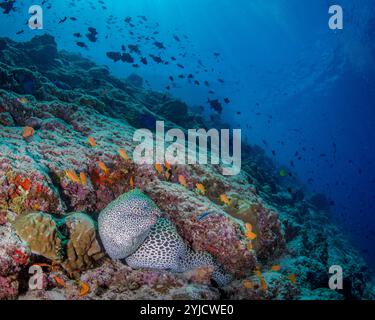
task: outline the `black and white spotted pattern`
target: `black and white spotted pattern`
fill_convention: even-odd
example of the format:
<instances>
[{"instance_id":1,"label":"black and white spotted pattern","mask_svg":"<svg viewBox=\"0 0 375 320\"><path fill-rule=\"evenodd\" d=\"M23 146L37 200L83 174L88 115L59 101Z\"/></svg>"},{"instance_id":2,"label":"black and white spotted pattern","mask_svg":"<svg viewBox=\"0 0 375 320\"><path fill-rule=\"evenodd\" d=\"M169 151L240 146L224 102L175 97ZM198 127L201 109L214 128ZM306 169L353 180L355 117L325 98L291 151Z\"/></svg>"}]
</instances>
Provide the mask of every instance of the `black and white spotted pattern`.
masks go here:
<instances>
[{"instance_id":1,"label":"black and white spotted pattern","mask_svg":"<svg viewBox=\"0 0 375 320\"><path fill-rule=\"evenodd\" d=\"M134 190L121 196L108 205L99 215L98 222L99 233L104 247L108 255L113 259L123 259L135 252L141 245L149 234L151 228L156 222L161 213L152 200L138 190Z\"/></svg>"},{"instance_id":2,"label":"black and white spotted pattern","mask_svg":"<svg viewBox=\"0 0 375 320\"><path fill-rule=\"evenodd\" d=\"M156 224L152 227L149 235L137 251L126 259L126 263L131 267L136 269L139 268L147 268L168 270L176 272L180 272L181 270L182 262L187 251L186 246L182 238L178 234L176 229L170 221L163 218L159 218Z\"/></svg>"},{"instance_id":3,"label":"black and white spotted pattern","mask_svg":"<svg viewBox=\"0 0 375 320\"><path fill-rule=\"evenodd\" d=\"M152 227L149 235L137 251L133 254L126 258L126 263L134 269L143 268L169 270L175 272L185 272L200 267L214 267L213 279L219 286L223 286L227 284L232 280L232 276L224 272L220 265L218 265L210 254L205 252L195 252L188 247L178 233L176 229L170 221L164 218L159 218L156 224Z\"/></svg>"}]
</instances>

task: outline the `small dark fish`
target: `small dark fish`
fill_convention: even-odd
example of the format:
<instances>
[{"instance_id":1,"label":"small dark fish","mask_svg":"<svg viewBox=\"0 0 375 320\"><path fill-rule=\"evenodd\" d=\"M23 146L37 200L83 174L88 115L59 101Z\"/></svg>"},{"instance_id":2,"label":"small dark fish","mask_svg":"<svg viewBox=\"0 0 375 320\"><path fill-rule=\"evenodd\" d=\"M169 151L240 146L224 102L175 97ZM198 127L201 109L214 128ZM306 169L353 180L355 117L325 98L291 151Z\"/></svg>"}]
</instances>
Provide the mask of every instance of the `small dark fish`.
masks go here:
<instances>
[{"instance_id":1,"label":"small dark fish","mask_svg":"<svg viewBox=\"0 0 375 320\"><path fill-rule=\"evenodd\" d=\"M148 64L147 58L143 57L142 57L140 61L142 62L140 63L144 63L142 64L146 65Z\"/></svg>"},{"instance_id":2,"label":"small dark fish","mask_svg":"<svg viewBox=\"0 0 375 320\"><path fill-rule=\"evenodd\" d=\"M24 30L21 30L17 32L16 35L19 35L24 33Z\"/></svg>"},{"instance_id":3,"label":"small dark fish","mask_svg":"<svg viewBox=\"0 0 375 320\"><path fill-rule=\"evenodd\" d=\"M122 57L120 52L107 52L106 55L107 57L115 62L117 62L122 59L120 58Z\"/></svg>"},{"instance_id":4,"label":"small dark fish","mask_svg":"<svg viewBox=\"0 0 375 320\"><path fill-rule=\"evenodd\" d=\"M227 104L231 103L230 102L230 99L228 98L224 98L224 102Z\"/></svg>"},{"instance_id":5,"label":"small dark fish","mask_svg":"<svg viewBox=\"0 0 375 320\"><path fill-rule=\"evenodd\" d=\"M87 48L86 44L83 42L76 42L77 46L84 48Z\"/></svg>"},{"instance_id":6,"label":"small dark fish","mask_svg":"<svg viewBox=\"0 0 375 320\"><path fill-rule=\"evenodd\" d=\"M123 53L121 56L121 61L124 62L130 63L134 63L134 58L128 53Z\"/></svg>"},{"instance_id":7,"label":"small dark fish","mask_svg":"<svg viewBox=\"0 0 375 320\"><path fill-rule=\"evenodd\" d=\"M141 54L141 52L138 45L130 45L132 44L128 45L128 49L129 48L131 52L134 52L138 54Z\"/></svg>"},{"instance_id":8,"label":"small dark fish","mask_svg":"<svg viewBox=\"0 0 375 320\"><path fill-rule=\"evenodd\" d=\"M154 61L155 62L159 64L163 62L163 60L159 57L154 55L150 55L150 56Z\"/></svg>"},{"instance_id":9,"label":"small dark fish","mask_svg":"<svg viewBox=\"0 0 375 320\"><path fill-rule=\"evenodd\" d=\"M74 33L73 35L75 36L73 37L80 38L83 36L79 33Z\"/></svg>"},{"instance_id":10,"label":"small dark fish","mask_svg":"<svg viewBox=\"0 0 375 320\"><path fill-rule=\"evenodd\" d=\"M177 66L182 69L184 69L184 66L179 63L178 62Z\"/></svg>"},{"instance_id":11,"label":"small dark fish","mask_svg":"<svg viewBox=\"0 0 375 320\"><path fill-rule=\"evenodd\" d=\"M0 3L0 8L4 10L3 13L5 14L9 14L11 10L12 11L15 11L14 6L15 1L7 1Z\"/></svg>"},{"instance_id":12,"label":"small dark fish","mask_svg":"<svg viewBox=\"0 0 375 320\"><path fill-rule=\"evenodd\" d=\"M158 41L155 41L154 44L158 49L166 49L163 43Z\"/></svg>"},{"instance_id":13,"label":"small dark fish","mask_svg":"<svg viewBox=\"0 0 375 320\"><path fill-rule=\"evenodd\" d=\"M66 15L64 18L59 20L58 24L60 24L64 23L67 19Z\"/></svg>"},{"instance_id":14,"label":"small dark fish","mask_svg":"<svg viewBox=\"0 0 375 320\"><path fill-rule=\"evenodd\" d=\"M70 17L70 20L73 21L77 21L77 18L75 17Z\"/></svg>"},{"instance_id":15,"label":"small dark fish","mask_svg":"<svg viewBox=\"0 0 375 320\"><path fill-rule=\"evenodd\" d=\"M224 83L224 80L219 78L218 81L218 82L223 83Z\"/></svg>"},{"instance_id":16,"label":"small dark fish","mask_svg":"<svg viewBox=\"0 0 375 320\"><path fill-rule=\"evenodd\" d=\"M219 101L218 99L214 100L212 100L208 99L208 103L209 103L211 108L220 114L221 114L223 109L222 105Z\"/></svg>"},{"instance_id":17,"label":"small dark fish","mask_svg":"<svg viewBox=\"0 0 375 320\"><path fill-rule=\"evenodd\" d=\"M176 35L173 36L173 37L175 41L180 42L181 41L179 37Z\"/></svg>"}]
</instances>

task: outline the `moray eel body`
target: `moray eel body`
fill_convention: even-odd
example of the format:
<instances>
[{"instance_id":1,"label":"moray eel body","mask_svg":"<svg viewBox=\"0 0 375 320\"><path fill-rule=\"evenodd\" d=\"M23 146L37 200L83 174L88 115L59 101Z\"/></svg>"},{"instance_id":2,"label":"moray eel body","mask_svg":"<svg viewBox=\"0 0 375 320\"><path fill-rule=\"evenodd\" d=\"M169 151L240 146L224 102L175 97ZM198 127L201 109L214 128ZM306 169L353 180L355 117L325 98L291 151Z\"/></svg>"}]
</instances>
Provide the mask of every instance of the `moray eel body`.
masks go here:
<instances>
[{"instance_id":1,"label":"moray eel body","mask_svg":"<svg viewBox=\"0 0 375 320\"><path fill-rule=\"evenodd\" d=\"M101 212L98 220L99 232L102 242L108 255L113 259L125 259L126 263L134 269L147 268L151 269L168 270L172 272L185 272L200 267L214 267L213 279L220 286L224 286L233 278L223 270L209 253L203 252L195 252L187 246L171 221L165 218L160 218L161 213L152 200L138 190L134 190L121 196L113 202Z\"/></svg>"}]
</instances>

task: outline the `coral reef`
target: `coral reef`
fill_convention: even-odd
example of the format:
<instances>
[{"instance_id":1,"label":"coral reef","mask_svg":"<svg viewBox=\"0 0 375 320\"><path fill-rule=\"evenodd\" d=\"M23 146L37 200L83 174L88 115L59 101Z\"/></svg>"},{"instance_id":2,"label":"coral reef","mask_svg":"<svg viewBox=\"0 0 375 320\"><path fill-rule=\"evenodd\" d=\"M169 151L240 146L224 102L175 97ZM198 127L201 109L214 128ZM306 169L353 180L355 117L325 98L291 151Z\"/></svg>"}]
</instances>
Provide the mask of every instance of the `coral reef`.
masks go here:
<instances>
[{"instance_id":1,"label":"coral reef","mask_svg":"<svg viewBox=\"0 0 375 320\"><path fill-rule=\"evenodd\" d=\"M0 299L293 299L374 299L374 291L369 270L360 255L329 218L326 198L309 194L294 178L281 179L274 164L259 146L242 145L242 172L234 177L222 176L219 166L176 165L162 164L156 168L150 165L137 165L130 158L134 149L133 134L138 127L155 130L155 120L164 120L166 128L224 128L225 124L214 117L208 118L167 94L144 89L140 78L134 75L123 81L112 76L107 69L77 55L58 51L53 36L43 35L23 43L0 38ZM146 239L161 213L171 224L184 244L191 249L186 252L188 267L180 272L144 268L134 269L120 261L109 259L100 246L100 240L112 258L124 258L137 249ZM109 235L125 221L133 226L138 239L134 245L126 248L123 242L119 242L120 251L111 251L112 241L96 231L96 221L99 213L117 212L109 204L136 187L156 204L151 221L149 208L119 205L126 215L108 215ZM345 271L344 291L328 290L328 270L331 265L340 265ZM43 290L28 289L27 268L36 263L44 264ZM218 289L212 278L226 285Z\"/></svg>"}]
</instances>

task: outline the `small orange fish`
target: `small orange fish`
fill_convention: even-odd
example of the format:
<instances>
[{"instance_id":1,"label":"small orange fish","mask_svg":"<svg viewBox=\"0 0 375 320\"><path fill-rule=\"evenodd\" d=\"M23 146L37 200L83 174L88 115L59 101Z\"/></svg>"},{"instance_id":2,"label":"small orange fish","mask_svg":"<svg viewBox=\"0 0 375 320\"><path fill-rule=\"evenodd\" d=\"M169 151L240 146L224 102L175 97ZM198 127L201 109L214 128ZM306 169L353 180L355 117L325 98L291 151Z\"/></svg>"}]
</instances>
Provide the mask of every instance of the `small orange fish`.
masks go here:
<instances>
[{"instance_id":1,"label":"small orange fish","mask_svg":"<svg viewBox=\"0 0 375 320\"><path fill-rule=\"evenodd\" d=\"M186 179L183 175L179 175L178 180L179 182L182 186L187 187L187 184Z\"/></svg>"},{"instance_id":2,"label":"small orange fish","mask_svg":"<svg viewBox=\"0 0 375 320\"><path fill-rule=\"evenodd\" d=\"M243 286L247 289L252 289L253 287L253 282L250 280L244 280L243 282Z\"/></svg>"},{"instance_id":3,"label":"small orange fish","mask_svg":"<svg viewBox=\"0 0 375 320\"><path fill-rule=\"evenodd\" d=\"M118 148L118 153L125 161L129 160L129 156L128 155L124 149L120 148L119 150Z\"/></svg>"},{"instance_id":4,"label":"small orange fish","mask_svg":"<svg viewBox=\"0 0 375 320\"><path fill-rule=\"evenodd\" d=\"M263 292L266 292L267 290L267 285L262 275L260 270L255 270L255 274L258 278Z\"/></svg>"},{"instance_id":5,"label":"small orange fish","mask_svg":"<svg viewBox=\"0 0 375 320\"><path fill-rule=\"evenodd\" d=\"M230 201L227 195L226 194L222 194L221 196L220 194L220 201L227 205L231 204L230 203Z\"/></svg>"},{"instance_id":6,"label":"small orange fish","mask_svg":"<svg viewBox=\"0 0 375 320\"><path fill-rule=\"evenodd\" d=\"M66 175L72 182L80 184L81 182L80 178L79 178L74 170L66 170Z\"/></svg>"},{"instance_id":7,"label":"small orange fish","mask_svg":"<svg viewBox=\"0 0 375 320\"><path fill-rule=\"evenodd\" d=\"M99 168L106 174L108 174L109 170L105 163L101 161L99 161L98 164Z\"/></svg>"},{"instance_id":8,"label":"small orange fish","mask_svg":"<svg viewBox=\"0 0 375 320\"><path fill-rule=\"evenodd\" d=\"M257 236L255 233L251 232L246 232L246 233L245 235L248 240L254 240L258 237Z\"/></svg>"},{"instance_id":9,"label":"small orange fish","mask_svg":"<svg viewBox=\"0 0 375 320\"><path fill-rule=\"evenodd\" d=\"M197 182L196 187L198 190L198 191L204 195L206 191L204 185L200 183L198 183Z\"/></svg>"},{"instance_id":10,"label":"small orange fish","mask_svg":"<svg viewBox=\"0 0 375 320\"><path fill-rule=\"evenodd\" d=\"M28 138L32 137L35 133L35 132L34 128L27 126L26 126L23 131L23 135L22 133L23 138L27 139Z\"/></svg>"},{"instance_id":11,"label":"small orange fish","mask_svg":"<svg viewBox=\"0 0 375 320\"><path fill-rule=\"evenodd\" d=\"M248 240L252 240L256 239L257 235L253 232L252 233L253 228L251 224L250 223L246 223L245 225L246 229L246 231L245 235Z\"/></svg>"},{"instance_id":12,"label":"small orange fish","mask_svg":"<svg viewBox=\"0 0 375 320\"><path fill-rule=\"evenodd\" d=\"M281 266L279 265L275 265L271 267L271 270L276 272L281 270Z\"/></svg>"},{"instance_id":13,"label":"small orange fish","mask_svg":"<svg viewBox=\"0 0 375 320\"><path fill-rule=\"evenodd\" d=\"M167 160L165 163L165 168L166 166L167 170L171 170L171 165Z\"/></svg>"},{"instance_id":14,"label":"small orange fish","mask_svg":"<svg viewBox=\"0 0 375 320\"><path fill-rule=\"evenodd\" d=\"M134 188L134 181L133 177L131 177L129 182L130 184L130 186L133 190Z\"/></svg>"},{"instance_id":15,"label":"small orange fish","mask_svg":"<svg viewBox=\"0 0 375 320\"><path fill-rule=\"evenodd\" d=\"M94 138L93 137L89 137L88 139L88 143L94 148L98 145L97 144Z\"/></svg>"},{"instance_id":16,"label":"small orange fish","mask_svg":"<svg viewBox=\"0 0 375 320\"><path fill-rule=\"evenodd\" d=\"M59 286L64 287L67 285L65 283L64 280L57 276L54 276L53 278Z\"/></svg>"},{"instance_id":17,"label":"small orange fish","mask_svg":"<svg viewBox=\"0 0 375 320\"><path fill-rule=\"evenodd\" d=\"M159 175L160 174L164 171L163 170L162 167L160 163L156 163L154 167L155 167L155 168Z\"/></svg>"},{"instance_id":18,"label":"small orange fish","mask_svg":"<svg viewBox=\"0 0 375 320\"><path fill-rule=\"evenodd\" d=\"M90 291L90 287L87 283L81 282L80 281L80 286L81 290L80 291L79 296L82 297L86 296Z\"/></svg>"},{"instance_id":19,"label":"small orange fish","mask_svg":"<svg viewBox=\"0 0 375 320\"><path fill-rule=\"evenodd\" d=\"M288 279L294 284L296 284L297 280L296 275L294 274L292 274L288 276Z\"/></svg>"},{"instance_id":20,"label":"small orange fish","mask_svg":"<svg viewBox=\"0 0 375 320\"><path fill-rule=\"evenodd\" d=\"M84 186L88 185L87 184L87 178L84 172L80 172L80 176L81 184Z\"/></svg>"},{"instance_id":21,"label":"small orange fish","mask_svg":"<svg viewBox=\"0 0 375 320\"><path fill-rule=\"evenodd\" d=\"M169 180L171 176L171 174L167 171L166 170L165 175L166 179Z\"/></svg>"}]
</instances>

